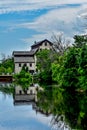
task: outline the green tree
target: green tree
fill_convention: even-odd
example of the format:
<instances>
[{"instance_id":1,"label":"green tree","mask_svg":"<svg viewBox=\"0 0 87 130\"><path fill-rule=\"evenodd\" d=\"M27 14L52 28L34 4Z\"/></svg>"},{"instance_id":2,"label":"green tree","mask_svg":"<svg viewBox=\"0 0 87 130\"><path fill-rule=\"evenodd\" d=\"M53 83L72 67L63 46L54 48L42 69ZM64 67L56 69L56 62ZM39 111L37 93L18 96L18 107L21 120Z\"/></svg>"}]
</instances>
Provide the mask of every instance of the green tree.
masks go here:
<instances>
[{"instance_id":1,"label":"green tree","mask_svg":"<svg viewBox=\"0 0 87 130\"><path fill-rule=\"evenodd\" d=\"M30 73L28 72L27 71L27 67L25 66L23 66L22 69L19 74L15 74L14 76L15 80L17 83L18 84L20 84L23 88L23 90L25 90L29 87L32 82L32 77Z\"/></svg>"},{"instance_id":2,"label":"green tree","mask_svg":"<svg viewBox=\"0 0 87 130\"><path fill-rule=\"evenodd\" d=\"M50 84L52 84L52 74L51 65L53 61L55 58L53 57L54 53L53 51L49 50L41 50L43 51L39 51L37 54L37 68L40 73L39 74L39 79L41 83Z\"/></svg>"},{"instance_id":3,"label":"green tree","mask_svg":"<svg viewBox=\"0 0 87 130\"><path fill-rule=\"evenodd\" d=\"M84 129L86 130L87 128L86 121L87 117L86 119L87 110L84 108L87 108L87 76L87 48L86 41L82 39L83 40L80 44L78 39L76 45L73 46L75 47L70 48L66 55L65 61L63 62L64 66L63 64L64 67L62 75L62 86L64 90L63 95L64 103L66 104L65 107L65 115L68 120L69 121L72 128Z\"/></svg>"},{"instance_id":4,"label":"green tree","mask_svg":"<svg viewBox=\"0 0 87 130\"><path fill-rule=\"evenodd\" d=\"M14 63L13 58L7 58L9 59L4 59L0 64L0 73L13 73L14 71Z\"/></svg>"},{"instance_id":5,"label":"green tree","mask_svg":"<svg viewBox=\"0 0 87 130\"><path fill-rule=\"evenodd\" d=\"M72 91L73 88L75 90L78 86L77 87L78 79L78 66L79 68L78 61L78 49L76 48L70 48L66 55L66 56L63 63L63 68L64 66L62 80L63 80L62 87L63 85L64 89L67 89L70 88L68 89Z\"/></svg>"},{"instance_id":6,"label":"green tree","mask_svg":"<svg viewBox=\"0 0 87 130\"><path fill-rule=\"evenodd\" d=\"M75 35L74 38L75 42L74 46L80 48L85 44L87 44L87 36L83 35L84 36Z\"/></svg>"},{"instance_id":7,"label":"green tree","mask_svg":"<svg viewBox=\"0 0 87 130\"><path fill-rule=\"evenodd\" d=\"M59 55L57 59L58 60L55 60L52 64L51 69L52 67L52 81L58 84L59 86L61 83L61 79L63 71L63 60L64 56Z\"/></svg>"}]
</instances>

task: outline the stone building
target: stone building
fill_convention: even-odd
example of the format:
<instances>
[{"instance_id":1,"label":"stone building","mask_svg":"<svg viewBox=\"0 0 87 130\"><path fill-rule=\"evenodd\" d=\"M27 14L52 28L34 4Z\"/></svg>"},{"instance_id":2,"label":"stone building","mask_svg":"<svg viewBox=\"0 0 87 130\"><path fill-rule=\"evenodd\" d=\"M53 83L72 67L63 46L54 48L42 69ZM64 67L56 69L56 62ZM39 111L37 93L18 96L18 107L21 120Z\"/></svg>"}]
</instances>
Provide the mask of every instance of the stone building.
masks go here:
<instances>
[{"instance_id":1,"label":"stone building","mask_svg":"<svg viewBox=\"0 0 87 130\"><path fill-rule=\"evenodd\" d=\"M19 73L21 70L23 66L24 65L28 67L30 73L34 73L36 69L35 62L35 54L34 56L35 52L33 51L15 51L13 52L14 60L14 71L15 73Z\"/></svg>"},{"instance_id":2,"label":"stone building","mask_svg":"<svg viewBox=\"0 0 87 130\"><path fill-rule=\"evenodd\" d=\"M39 51L43 50L44 49L53 50L53 43L49 41L46 39L45 40L38 42L36 42L31 46L31 50L29 51L15 51L13 52L14 62L14 71L15 73L19 73L21 70L23 66L24 65L28 67L30 73L32 73L36 72L36 60L37 60L36 56L36 52Z\"/></svg>"}]
</instances>

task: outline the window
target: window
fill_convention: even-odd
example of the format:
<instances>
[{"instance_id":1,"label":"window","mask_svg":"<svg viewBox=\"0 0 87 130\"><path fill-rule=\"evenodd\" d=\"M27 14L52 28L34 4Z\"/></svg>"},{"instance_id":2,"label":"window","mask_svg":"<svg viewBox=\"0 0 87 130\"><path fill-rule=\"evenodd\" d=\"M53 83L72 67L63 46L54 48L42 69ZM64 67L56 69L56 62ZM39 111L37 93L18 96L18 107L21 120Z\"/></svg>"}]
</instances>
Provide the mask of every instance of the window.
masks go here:
<instances>
[{"instance_id":1,"label":"window","mask_svg":"<svg viewBox=\"0 0 87 130\"><path fill-rule=\"evenodd\" d=\"M22 91L20 89L19 92L20 96L22 93Z\"/></svg>"},{"instance_id":2,"label":"window","mask_svg":"<svg viewBox=\"0 0 87 130\"><path fill-rule=\"evenodd\" d=\"M21 67L21 63L19 63L19 67Z\"/></svg>"},{"instance_id":3,"label":"window","mask_svg":"<svg viewBox=\"0 0 87 130\"><path fill-rule=\"evenodd\" d=\"M43 48L38 49L41 51L42 49Z\"/></svg>"},{"instance_id":4,"label":"window","mask_svg":"<svg viewBox=\"0 0 87 130\"><path fill-rule=\"evenodd\" d=\"M26 67L27 65L25 62L24 66Z\"/></svg>"},{"instance_id":5,"label":"window","mask_svg":"<svg viewBox=\"0 0 87 130\"><path fill-rule=\"evenodd\" d=\"M47 42L45 42L45 46L47 46Z\"/></svg>"},{"instance_id":6,"label":"window","mask_svg":"<svg viewBox=\"0 0 87 130\"><path fill-rule=\"evenodd\" d=\"M32 63L30 63L30 67L32 67Z\"/></svg>"}]
</instances>

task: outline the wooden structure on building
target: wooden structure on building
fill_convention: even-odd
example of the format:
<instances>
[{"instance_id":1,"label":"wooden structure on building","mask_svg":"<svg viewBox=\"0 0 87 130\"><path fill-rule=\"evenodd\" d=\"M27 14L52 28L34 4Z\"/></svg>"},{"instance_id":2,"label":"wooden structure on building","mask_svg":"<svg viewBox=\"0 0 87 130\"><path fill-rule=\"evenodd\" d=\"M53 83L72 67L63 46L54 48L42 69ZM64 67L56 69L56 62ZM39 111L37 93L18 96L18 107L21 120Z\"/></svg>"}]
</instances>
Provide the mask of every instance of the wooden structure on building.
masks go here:
<instances>
[{"instance_id":1,"label":"wooden structure on building","mask_svg":"<svg viewBox=\"0 0 87 130\"><path fill-rule=\"evenodd\" d=\"M12 75L0 75L0 82L12 82Z\"/></svg>"}]
</instances>

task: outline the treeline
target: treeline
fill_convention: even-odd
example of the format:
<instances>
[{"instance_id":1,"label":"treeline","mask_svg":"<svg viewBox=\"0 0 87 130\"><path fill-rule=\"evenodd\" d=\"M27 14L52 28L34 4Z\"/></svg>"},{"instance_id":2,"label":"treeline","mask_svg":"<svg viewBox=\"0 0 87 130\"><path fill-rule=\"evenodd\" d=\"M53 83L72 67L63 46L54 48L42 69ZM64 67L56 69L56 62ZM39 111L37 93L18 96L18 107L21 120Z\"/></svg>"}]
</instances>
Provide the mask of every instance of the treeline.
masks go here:
<instances>
[{"instance_id":1,"label":"treeline","mask_svg":"<svg viewBox=\"0 0 87 130\"><path fill-rule=\"evenodd\" d=\"M5 74L9 73L10 74L14 72L14 62L12 57L8 58L6 58L2 59L2 62L0 64L0 74L4 74L3 73Z\"/></svg>"},{"instance_id":2,"label":"treeline","mask_svg":"<svg viewBox=\"0 0 87 130\"><path fill-rule=\"evenodd\" d=\"M72 46L68 46L65 50L62 50L62 54L60 51L43 50L39 52L37 52L37 69L39 73L39 81L42 83L48 84L52 84L53 82L58 84L58 85L63 87L63 86L68 88L68 86L73 86L79 91L85 91L86 89L87 81L86 83L87 77L86 79L87 71L86 73L87 65L87 37L83 36L75 36L74 38L75 42Z\"/></svg>"}]
</instances>

